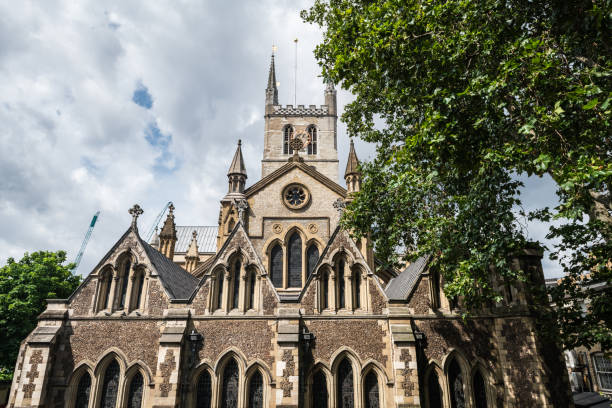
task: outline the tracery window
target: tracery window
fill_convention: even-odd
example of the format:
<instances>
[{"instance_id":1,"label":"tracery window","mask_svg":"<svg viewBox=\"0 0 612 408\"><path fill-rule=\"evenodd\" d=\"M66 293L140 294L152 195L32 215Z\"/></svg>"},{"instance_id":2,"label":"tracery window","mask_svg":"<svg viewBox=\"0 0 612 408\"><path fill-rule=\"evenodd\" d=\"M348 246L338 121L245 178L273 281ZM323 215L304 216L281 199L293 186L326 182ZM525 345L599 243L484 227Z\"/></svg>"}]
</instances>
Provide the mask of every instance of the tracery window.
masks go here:
<instances>
[{"instance_id":1,"label":"tracery window","mask_svg":"<svg viewBox=\"0 0 612 408\"><path fill-rule=\"evenodd\" d=\"M293 137L293 129L291 125L286 125L283 130L283 154L292 154L293 152L290 146L290 142Z\"/></svg>"},{"instance_id":2,"label":"tracery window","mask_svg":"<svg viewBox=\"0 0 612 408\"><path fill-rule=\"evenodd\" d=\"M233 286L232 301L232 309L238 308L239 304L239 297L240 277L240 273L241 265L240 261L236 261L234 268L232 282Z\"/></svg>"},{"instance_id":3,"label":"tracery window","mask_svg":"<svg viewBox=\"0 0 612 408\"><path fill-rule=\"evenodd\" d=\"M248 393L249 397L248 402L248 408L263 408L263 380L261 375L259 372L255 372L252 376L249 382Z\"/></svg>"},{"instance_id":4,"label":"tracery window","mask_svg":"<svg viewBox=\"0 0 612 408\"><path fill-rule=\"evenodd\" d=\"M465 408L466 404L465 403L464 386L463 375L459 366L457 360L453 360L449 367L449 375L448 373L449 381L450 392L451 406L453 408Z\"/></svg>"},{"instance_id":5,"label":"tracery window","mask_svg":"<svg viewBox=\"0 0 612 408\"><path fill-rule=\"evenodd\" d=\"M294 232L291 236L288 243L288 287L292 288L297 287L301 287L302 281L302 241L298 232Z\"/></svg>"},{"instance_id":6,"label":"tracery window","mask_svg":"<svg viewBox=\"0 0 612 408\"><path fill-rule=\"evenodd\" d=\"M211 379L210 374L205 369L198 378L196 393L196 408L211 408L211 398L212 392L211 383Z\"/></svg>"},{"instance_id":7,"label":"tracery window","mask_svg":"<svg viewBox=\"0 0 612 408\"><path fill-rule=\"evenodd\" d=\"M365 379L365 408L379 408L380 406L379 388L376 374L371 370L367 375Z\"/></svg>"},{"instance_id":8,"label":"tracery window","mask_svg":"<svg viewBox=\"0 0 612 408\"><path fill-rule=\"evenodd\" d=\"M101 408L115 408L119 383L119 379L120 371L119 365L116 360L113 360L108 366L105 371L104 375L100 405Z\"/></svg>"},{"instance_id":9,"label":"tracery window","mask_svg":"<svg viewBox=\"0 0 612 408\"><path fill-rule=\"evenodd\" d=\"M255 291L256 279L256 273L252 270L249 275L249 283L248 300L247 305L248 305L247 309L254 309Z\"/></svg>"},{"instance_id":10,"label":"tracery window","mask_svg":"<svg viewBox=\"0 0 612 408\"><path fill-rule=\"evenodd\" d=\"M428 397L428 408L442 408L442 394L440 386L438 377L434 369L432 369L429 374L427 381L427 385L428 389L427 393Z\"/></svg>"},{"instance_id":11,"label":"tracery window","mask_svg":"<svg viewBox=\"0 0 612 408\"><path fill-rule=\"evenodd\" d=\"M603 390L612 390L612 361L605 357L604 353L597 353L592 356L595 371L599 387Z\"/></svg>"},{"instance_id":12,"label":"tracery window","mask_svg":"<svg viewBox=\"0 0 612 408\"><path fill-rule=\"evenodd\" d=\"M81 377L78 384L77 389L75 403L74 408L86 408L88 407L91 389L91 378L89 373L85 372Z\"/></svg>"},{"instance_id":13,"label":"tracery window","mask_svg":"<svg viewBox=\"0 0 612 408\"><path fill-rule=\"evenodd\" d=\"M325 376L321 370L319 370L313 375L312 391L313 407L328 408L328 397L327 384Z\"/></svg>"},{"instance_id":14,"label":"tracery window","mask_svg":"<svg viewBox=\"0 0 612 408\"><path fill-rule=\"evenodd\" d=\"M313 272L317 262L319 258L319 252L318 248L316 244L312 244L308 247L306 256L307 266L307 277L309 277Z\"/></svg>"},{"instance_id":15,"label":"tracery window","mask_svg":"<svg viewBox=\"0 0 612 408\"><path fill-rule=\"evenodd\" d=\"M223 377L221 395L221 408L236 408L238 399L238 388L239 386L238 381L239 373L237 363L232 358L226 365L223 372Z\"/></svg>"},{"instance_id":16,"label":"tracery window","mask_svg":"<svg viewBox=\"0 0 612 408\"><path fill-rule=\"evenodd\" d=\"M278 288L283 286L283 251L280 245L276 244L271 251L271 262L270 269L271 279L274 286Z\"/></svg>"},{"instance_id":17,"label":"tracery window","mask_svg":"<svg viewBox=\"0 0 612 408\"><path fill-rule=\"evenodd\" d=\"M338 308L345 308L346 303L345 300L345 281L344 277L345 263L342 259L339 262L337 273L338 291Z\"/></svg>"},{"instance_id":18,"label":"tracery window","mask_svg":"<svg viewBox=\"0 0 612 408\"><path fill-rule=\"evenodd\" d=\"M474 398L475 408L487 408L486 388L484 379L480 371L476 371L473 380L473 384Z\"/></svg>"},{"instance_id":19,"label":"tracery window","mask_svg":"<svg viewBox=\"0 0 612 408\"><path fill-rule=\"evenodd\" d=\"M127 288L129 279L129 275L131 266L131 261L127 260L124 264L123 268L123 272L121 280L121 288L119 305L119 309L123 309L125 306L126 297L127 293Z\"/></svg>"},{"instance_id":20,"label":"tracery window","mask_svg":"<svg viewBox=\"0 0 612 408\"><path fill-rule=\"evenodd\" d=\"M219 271L217 277L217 288L218 286L217 295L217 309L222 309L223 305L223 293L224 279L224 275L223 271Z\"/></svg>"},{"instance_id":21,"label":"tracery window","mask_svg":"<svg viewBox=\"0 0 612 408\"><path fill-rule=\"evenodd\" d=\"M307 131L309 135L310 141L310 142L307 149L307 153L310 154L317 154L317 131L316 126L312 125L308 127Z\"/></svg>"},{"instance_id":22,"label":"tracery window","mask_svg":"<svg viewBox=\"0 0 612 408\"><path fill-rule=\"evenodd\" d=\"M144 382L141 373L136 373L133 377L130 383L128 397L128 401L127 408L139 408L142 406L143 388Z\"/></svg>"},{"instance_id":23,"label":"tracery window","mask_svg":"<svg viewBox=\"0 0 612 408\"><path fill-rule=\"evenodd\" d=\"M356 310L357 309L361 307L361 275L359 271L354 271L353 274L353 306Z\"/></svg>"},{"instance_id":24,"label":"tracery window","mask_svg":"<svg viewBox=\"0 0 612 408\"><path fill-rule=\"evenodd\" d=\"M345 358L340 364L338 368L337 394L337 403L339 408L353 408L354 406L353 372L350 362Z\"/></svg>"}]
</instances>

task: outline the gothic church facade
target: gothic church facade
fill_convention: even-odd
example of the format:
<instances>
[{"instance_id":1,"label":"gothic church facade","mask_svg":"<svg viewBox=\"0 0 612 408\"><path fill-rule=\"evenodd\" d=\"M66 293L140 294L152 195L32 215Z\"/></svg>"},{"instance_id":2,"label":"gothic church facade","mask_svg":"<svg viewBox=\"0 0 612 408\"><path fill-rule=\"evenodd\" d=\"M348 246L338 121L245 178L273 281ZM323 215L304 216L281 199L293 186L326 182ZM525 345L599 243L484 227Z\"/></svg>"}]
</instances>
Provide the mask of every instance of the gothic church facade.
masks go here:
<instances>
[{"instance_id":1,"label":"gothic church facade","mask_svg":"<svg viewBox=\"0 0 612 408\"><path fill-rule=\"evenodd\" d=\"M68 300L50 300L35 329L21 344L9 401L9 407L113 408L118 407L250 407L429 407L434 408L569 407L566 373L558 351L542 342L528 306L532 300L526 287L505 287L506 300L465 321L460 318L460 303L445 298L440 277L429 265L429 257L422 258L399 270L385 269L377 260L367 239L355 240L338 225L342 209L360 187L359 163L352 143L345 172L346 189L338 184L336 89L329 83L324 90L324 106L279 105L273 55L266 90L264 145L261 178L248 186L240 141L228 171L228 193L221 199L218 226L176 226L173 206L161 230L149 244L140 237L137 223L140 207L131 208L132 224ZM516 266L530 272L533 282L543 282L540 252L529 249L515 258Z\"/></svg>"}]
</instances>

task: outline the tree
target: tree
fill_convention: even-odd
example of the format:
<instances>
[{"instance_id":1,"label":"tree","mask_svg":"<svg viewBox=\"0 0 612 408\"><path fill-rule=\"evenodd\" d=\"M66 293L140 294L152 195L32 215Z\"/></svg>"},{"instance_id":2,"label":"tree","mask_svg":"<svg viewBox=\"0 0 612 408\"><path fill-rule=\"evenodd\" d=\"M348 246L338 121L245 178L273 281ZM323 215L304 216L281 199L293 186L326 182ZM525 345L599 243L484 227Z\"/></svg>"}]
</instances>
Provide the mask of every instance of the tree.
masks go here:
<instances>
[{"instance_id":1,"label":"tree","mask_svg":"<svg viewBox=\"0 0 612 408\"><path fill-rule=\"evenodd\" d=\"M561 243L551 250L553 258L559 259L567 275L551 294L556 305L554 319L560 325L565 347L601 343L605 349L612 346L612 294L609 289L596 294L587 288L594 282L611 283L612 225L611 209L612 159L610 128L612 97L611 27L612 3L608 0L500 0L431 2L411 0L317 0L310 10L301 12L305 20L323 27L323 42L314 50L325 77L355 94L342 116L351 135L377 144L376 158L362 165L364 178L361 191L347 208L342 224L360 234L371 233L378 255L391 260L400 247L409 259L434 253L433 262L444 276L447 296L463 296L467 312L501 296L488 278L492 266L508 284L526 279L524 272L511 269L510 258L526 245L526 233L520 224L524 218L558 222L548 233ZM550 175L558 188L559 206L522 214L519 195L522 185L517 175ZM591 312L585 315L579 305L587 301Z\"/></svg>"},{"instance_id":2,"label":"tree","mask_svg":"<svg viewBox=\"0 0 612 408\"><path fill-rule=\"evenodd\" d=\"M25 253L22 259L17 263L13 258L8 258L7 264L0 269L0 373L5 377L11 377L21 343L37 324L37 316L45 310L47 298L68 298L80 283L81 277L73 274L71 270L74 264L63 265L66 260L66 253L62 251L55 252L39 251L31 254Z\"/></svg>"}]
</instances>

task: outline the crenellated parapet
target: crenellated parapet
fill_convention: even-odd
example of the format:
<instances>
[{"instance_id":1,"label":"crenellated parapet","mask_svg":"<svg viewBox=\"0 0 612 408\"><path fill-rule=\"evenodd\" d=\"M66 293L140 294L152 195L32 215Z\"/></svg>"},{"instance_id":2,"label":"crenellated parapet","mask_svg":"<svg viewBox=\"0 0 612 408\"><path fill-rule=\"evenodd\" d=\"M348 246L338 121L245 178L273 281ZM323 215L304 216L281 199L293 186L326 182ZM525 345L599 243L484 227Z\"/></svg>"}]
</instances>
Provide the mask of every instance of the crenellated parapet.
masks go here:
<instances>
[{"instance_id":1,"label":"crenellated parapet","mask_svg":"<svg viewBox=\"0 0 612 408\"><path fill-rule=\"evenodd\" d=\"M330 116L330 111L328 105L320 105L318 108L317 105L308 105L308 108L304 105L299 105L295 106L291 105L274 105L271 113L269 114L272 116Z\"/></svg>"}]
</instances>

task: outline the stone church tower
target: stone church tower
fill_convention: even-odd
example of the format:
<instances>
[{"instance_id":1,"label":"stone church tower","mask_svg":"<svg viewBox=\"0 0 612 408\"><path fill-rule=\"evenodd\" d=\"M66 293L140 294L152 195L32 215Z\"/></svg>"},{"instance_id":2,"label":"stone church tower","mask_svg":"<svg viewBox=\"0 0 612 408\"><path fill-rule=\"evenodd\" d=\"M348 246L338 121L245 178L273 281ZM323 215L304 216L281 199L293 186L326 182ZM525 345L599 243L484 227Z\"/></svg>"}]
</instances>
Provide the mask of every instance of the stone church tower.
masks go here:
<instances>
[{"instance_id":1,"label":"stone church tower","mask_svg":"<svg viewBox=\"0 0 612 408\"><path fill-rule=\"evenodd\" d=\"M398 270L385 266L384 260L377 259L367 238L356 240L338 225L342 210L361 187L361 172L356 150L351 142L344 178L347 188L338 184L336 92L331 84L324 86L325 105L304 107L279 104L273 55L266 90L264 141L261 178L248 186L245 160L239 140L227 172L211 176L227 177L228 191L221 199L217 225L176 225L181 215L172 205L161 230L150 243L140 237L137 221L142 209L136 205L129 211L133 218L128 228L69 298L50 300L35 329L21 344L10 395L9 407L100 408L185 407L392 408L476 408L571 407L567 374L559 351L540 337L530 306L539 301L529 288L543 284L540 250L528 248L515 256L514 266L527 271L532 281L509 287L491 273L491 281L505 292L505 299L462 320L462 302L444 297L442 277L430 266L431 256L423 257Z\"/></svg>"}]
</instances>

